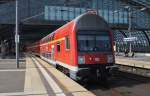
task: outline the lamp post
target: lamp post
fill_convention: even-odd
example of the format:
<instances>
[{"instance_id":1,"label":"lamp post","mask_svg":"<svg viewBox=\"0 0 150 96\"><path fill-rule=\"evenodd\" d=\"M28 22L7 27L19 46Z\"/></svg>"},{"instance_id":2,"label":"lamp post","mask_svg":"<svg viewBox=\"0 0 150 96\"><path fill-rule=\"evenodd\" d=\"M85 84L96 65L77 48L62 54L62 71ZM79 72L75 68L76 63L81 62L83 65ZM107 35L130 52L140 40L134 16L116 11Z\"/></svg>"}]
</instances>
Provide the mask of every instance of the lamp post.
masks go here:
<instances>
[{"instance_id":1,"label":"lamp post","mask_svg":"<svg viewBox=\"0 0 150 96\"><path fill-rule=\"evenodd\" d=\"M132 10L130 6L125 6L126 9L128 9L128 15L129 21L128 19L129 24L128 28L129 36L130 40L132 38L132 33L131 35L132 27L132 13L133 13L138 11L135 11L132 12ZM132 40L129 41L129 53L133 52L132 51ZM144 11L145 10L146 10L145 6L143 9L142 7L139 11L140 12Z\"/></svg>"},{"instance_id":2,"label":"lamp post","mask_svg":"<svg viewBox=\"0 0 150 96\"><path fill-rule=\"evenodd\" d=\"M147 9L145 7L140 9L141 10L136 11L132 11L131 7L130 6L126 6L123 8L128 9L128 26L129 38L130 38L129 43L129 53L133 52L132 51L132 41L131 43L132 39L131 41L132 38L133 40L131 32L132 28L132 14L135 12L141 12ZM116 13L122 10L117 10L112 13Z\"/></svg>"},{"instance_id":3,"label":"lamp post","mask_svg":"<svg viewBox=\"0 0 150 96\"><path fill-rule=\"evenodd\" d=\"M131 7L128 7L128 14L129 18L128 16L129 20L128 22L129 22L128 30L129 34L129 38L133 37L131 35L132 22L132 14ZM129 45L129 53L133 52L132 51L132 43L131 45L132 42L130 40Z\"/></svg>"},{"instance_id":4,"label":"lamp post","mask_svg":"<svg viewBox=\"0 0 150 96\"><path fill-rule=\"evenodd\" d=\"M16 15L15 28L15 44L16 56L16 60L17 68L19 68L19 39L18 26L18 0L15 1L16 6L15 10L16 8Z\"/></svg>"}]
</instances>

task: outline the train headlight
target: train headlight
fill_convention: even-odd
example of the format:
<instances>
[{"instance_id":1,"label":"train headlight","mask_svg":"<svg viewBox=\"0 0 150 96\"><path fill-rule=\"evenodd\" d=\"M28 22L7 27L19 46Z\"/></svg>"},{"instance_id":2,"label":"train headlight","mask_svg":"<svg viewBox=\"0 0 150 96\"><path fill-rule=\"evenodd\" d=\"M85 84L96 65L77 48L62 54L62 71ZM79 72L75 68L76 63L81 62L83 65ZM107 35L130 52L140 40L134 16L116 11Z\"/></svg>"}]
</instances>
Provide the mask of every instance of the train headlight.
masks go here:
<instances>
[{"instance_id":1,"label":"train headlight","mask_svg":"<svg viewBox=\"0 0 150 96\"><path fill-rule=\"evenodd\" d=\"M85 57L83 56L78 56L78 64L85 64Z\"/></svg>"},{"instance_id":2,"label":"train headlight","mask_svg":"<svg viewBox=\"0 0 150 96\"><path fill-rule=\"evenodd\" d=\"M113 61L113 55L107 55L107 63L113 63L114 59Z\"/></svg>"}]
</instances>

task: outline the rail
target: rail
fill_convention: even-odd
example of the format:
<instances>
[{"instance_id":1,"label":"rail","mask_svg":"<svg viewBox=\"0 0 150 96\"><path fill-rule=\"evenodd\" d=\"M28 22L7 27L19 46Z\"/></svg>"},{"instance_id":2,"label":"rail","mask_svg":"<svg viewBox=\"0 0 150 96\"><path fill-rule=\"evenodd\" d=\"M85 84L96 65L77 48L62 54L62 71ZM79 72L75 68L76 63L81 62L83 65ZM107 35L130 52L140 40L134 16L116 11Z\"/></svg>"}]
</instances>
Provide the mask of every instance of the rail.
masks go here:
<instances>
[{"instance_id":1,"label":"rail","mask_svg":"<svg viewBox=\"0 0 150 96\"><path fill-rule=\"evenodd\" d=\"M136 64L131 65L133 66L128 65L116 64L120 71L127 72L139 75L146 77L150 77L150 69L145 68L143 64L143 67L140 67L136 66Z\"/></svg>"}]
</instances>

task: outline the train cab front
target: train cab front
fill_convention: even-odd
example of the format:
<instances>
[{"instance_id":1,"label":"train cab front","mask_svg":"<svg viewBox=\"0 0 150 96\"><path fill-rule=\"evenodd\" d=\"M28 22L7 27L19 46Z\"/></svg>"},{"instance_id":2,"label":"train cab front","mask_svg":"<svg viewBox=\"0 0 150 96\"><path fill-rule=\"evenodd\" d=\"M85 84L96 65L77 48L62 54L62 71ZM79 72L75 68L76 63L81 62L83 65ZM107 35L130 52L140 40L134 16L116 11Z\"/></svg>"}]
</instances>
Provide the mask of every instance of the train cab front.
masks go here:
<instances>
[{"instance_id":1,"label":"train cab front","mask_svg":"<svg viewBox=\"0 0 150 96\"><path fill-rule=\"evenodd\" d=\"M109 26L105 20L103 18L98 15L94 14L85 14L81 16L76 20L76 32L77 50L77 56L78 64L77 64L79 69L77 70L79 70L77 74L80 78L89 77L97 78L103 80L107 78L108 76L109 71L110 67L114 65L115 60L113 48L113 40L112 33L110 30Z\"/></svg>"},{"instance_id":2,"label":"train cab front","mask_svg":"<svg viewBox=\"0 0 150 96\"><path fill-rule=\"evenodd\" d=\"M78 76L82 78L93 78L102 80L107 78L110 71L109 71L113 65L115 61L115 59L113 54L113 50L111 36L109 31L90 31L85 34L78 34L77 37L78 61L78 68L79 66ZM92 33L93 34L88 34L88 33Z\"/></svg>"}]
</instances>

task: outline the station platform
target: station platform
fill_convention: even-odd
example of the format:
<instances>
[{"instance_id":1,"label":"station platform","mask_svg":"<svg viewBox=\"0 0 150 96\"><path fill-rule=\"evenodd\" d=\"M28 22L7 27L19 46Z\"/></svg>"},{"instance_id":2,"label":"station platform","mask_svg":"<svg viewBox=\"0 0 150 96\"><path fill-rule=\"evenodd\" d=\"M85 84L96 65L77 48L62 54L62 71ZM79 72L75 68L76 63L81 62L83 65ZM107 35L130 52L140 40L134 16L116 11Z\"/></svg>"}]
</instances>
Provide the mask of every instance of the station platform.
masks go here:
<instances>
[{"instance_id":1,"label":"station platform","mask_svg":"<svg viewBox=\"0 0 150 96\"><path fill-rule=\"evenodd\" d=\"M95 96L95 95L77 83L62 73L46 62L39 58L34 56L28 55L26 53L25 57L20 59L20 68L18 69L16 68L15 59L0 59L0 96L43 96Z\"/></svg>"},{"instance_id":2,"label":"station platform","mask_svg":"<svg viewBox=\"0 0 150 96\"><path fill-rule=\"evenodd\" d=\"M144 56L130 57L120 56L116 56L115 60L116 58L116 64L124 65L137 67L141 68L150 69L150 57L148 56Z\"/></svg>"}]
</instances>

